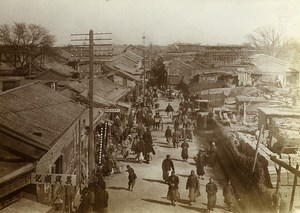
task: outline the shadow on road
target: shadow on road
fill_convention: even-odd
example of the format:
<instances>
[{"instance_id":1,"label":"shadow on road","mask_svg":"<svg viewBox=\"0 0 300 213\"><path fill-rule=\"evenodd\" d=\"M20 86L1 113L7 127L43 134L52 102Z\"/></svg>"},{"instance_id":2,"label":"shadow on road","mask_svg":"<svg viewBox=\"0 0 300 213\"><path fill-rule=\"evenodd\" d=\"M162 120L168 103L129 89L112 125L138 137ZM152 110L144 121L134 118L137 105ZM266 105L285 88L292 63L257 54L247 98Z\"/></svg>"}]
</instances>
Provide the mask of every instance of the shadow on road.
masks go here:
<instances>
[{"instance_id":1,"label":"shadow on road","mask_svg":"<svg viewBox=\"0 0 300 213\"><path fill-rule=\"evenodd\" d=\"M117 160L121 162L134 163L138 163L140 162L135 159L137 158L127 158L126 160L122 158L118 158Z\"/></svg>"},{"instance_id":2,"label":"shadow on road","mask_svg":"<svg viewBox=\"0 0 300 213\"><path fill-rule=\"evenodd\" d=\"M144 179L143 177L143 180L150 182L159 183L164 184L166 183L162 180L148 179Z\"/></svg>"},{"instance_id":3,"label":"shadow on road","mask_svg":"<svg viewBox=\"0 0 300 213\"><path fill-rule=\"evenodd\" d=\"M108 189L117 190L124 190L128 191L128 189L124 187L120 187L112 186L111 187L107 187Z\"/></svg>"},{"instance_id":4,"label":"shadow on road","mask_svg":"<svg viewBox=\"0 0 300 213\"><path fill-rule=\"evenodd\" d=\"M227 209L223 206L217 205L216 204L214 209L221 209L225 210ZM202 203L202 204L207 206L207 203Z\"/></svg>"},{"instance_id":5,"label":"shadow on road","mask_svg":"<svg viewBox=\"0 0 300 213\"><path fill-rule=\"evenodd\" d=\"M180 206L187 209L192 210L196 212L205 213L207 212L207 210L203 208L196 207L183 205L178 205Z\"/></svg>"},{"instance_id":6,"label":"shadow on road","mask_svg":"<svg viewBox=\"0 0 300 213\"><path fill-rule=\"evenodd\" d=\"M179 203L188 205L189 204L189 200L185 199L179 199L178 203L179 201Z\"/></svg>"},{"instance_id":7,"label":"shadow on road","mask_svg":"<svg viewBox=\"0 0 300 213\"><path fill-rule=\"evenodd\" d=\"M185 175L177 174L178 176L186 178L187 177L189 177L189 175Z\"/></svg>"},{"instance_id":8,"label":"shadow on road","mask_svg":"<svg viewBox=\"0 0 300 213\"><path fill-rule=\"evenodd\" d=\"M174 148L172 146L162 145L158 145L159 147L166 148Z\"/></svg>"},{"instance_id":9,"label":"shadow on road","mask_svg":"<svg viewBox=\"0 0 300 213\"><path fill-rule=\"evenodd\" d=\"M170 206L172 204L170 202L166 202L158 200L148 199L140 199L142 200L153 203L164 205Z\"/></svg>"}]
</instances>

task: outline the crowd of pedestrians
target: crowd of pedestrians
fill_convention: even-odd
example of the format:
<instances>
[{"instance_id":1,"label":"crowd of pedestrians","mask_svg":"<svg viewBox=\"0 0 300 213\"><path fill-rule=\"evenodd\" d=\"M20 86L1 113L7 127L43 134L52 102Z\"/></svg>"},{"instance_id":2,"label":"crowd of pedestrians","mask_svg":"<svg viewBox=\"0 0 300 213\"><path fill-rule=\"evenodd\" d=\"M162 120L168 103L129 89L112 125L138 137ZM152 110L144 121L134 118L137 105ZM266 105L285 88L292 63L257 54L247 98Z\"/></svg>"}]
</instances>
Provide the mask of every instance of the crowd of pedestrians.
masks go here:
<instances>
[{"instance_id":1,"label":"crowd of pedestrians","mask_svg":"<svg viewBox=\"0 0 300 213\"><path fill-rule=\"evenodd\" d=\"M169 101L173 101L175 97L179 98L180 102L178 110L174 110L173 106L169 102L165 111L167 117L172 120L173 125L166 126L165 131L162 116L156 109L157 107L158 94L157 90L149 88L146 93L141 102L135 105L127 117L121 116L115 116L111 131L111 136L108 140L107 147L107 152L104 158L104 164L102 168L101 181L103 176L108 176L114 172L118 171L119 164L117 158L121 155L124 161L132 162L132 159L141 164L149 164L156 153L153 147L152 131L163 131L167 144L176 149L181 148L181 157L184 163L188 161L189 155L189 149L192 142L193 144L193 132L197 125L192 104L189 99L185 99L181 92L176 92L169 90L163 95ZM192 205L200 195L200 181L204 180L205 170L205 166L215 167L217 148L214 142L210 142L210 149L205 149L202 144L198 153L194 158L196 165L196 171L192 170L186 182L186 188L188 191L189 205ZM169 153L162 163L162 178L164 183L168 185L167 197L175 207L180 198L179 187L180 180L175 171L175 166ZM207 207L208 212L215 208L216 200L216 195L218 188L211 177L205 188L207 195L208 202ZM128 190L133 191L137 178L137 174L131 166L127 164L128 180ZM231 210L233 199L233 190L229 181L223 192L228 209ZM107 203L108 195L105 191L102 196ZM127 160L131 156L133 156L130 161ZM102 183L102 188L105 188ZM105 201L103 206L106 206Z\"/></svg>"}]
</instances>

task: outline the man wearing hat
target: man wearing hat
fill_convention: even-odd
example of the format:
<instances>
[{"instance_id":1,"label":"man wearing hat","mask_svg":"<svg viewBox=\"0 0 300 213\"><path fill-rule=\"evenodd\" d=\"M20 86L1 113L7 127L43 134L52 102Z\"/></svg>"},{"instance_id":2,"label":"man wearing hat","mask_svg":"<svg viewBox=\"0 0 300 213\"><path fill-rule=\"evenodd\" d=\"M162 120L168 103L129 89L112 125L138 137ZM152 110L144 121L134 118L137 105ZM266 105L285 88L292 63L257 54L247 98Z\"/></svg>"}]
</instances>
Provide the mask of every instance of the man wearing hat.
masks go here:
<instances>
[{"instance_id":1,"label":"man wearing hat","mask_svg":"<svg viewBox=\"0 0 300 213\"><path fill-rule=\"evenodd\" d=\"M172 160L171 159L169 154L168 154L165 159L164 159L162 163L163 179L165 182L166 183L172 169L173 172L174 171L175 171L174 165Z\"/></svg>"},{"instance_id":2,"label":"man wearing hat","mask_svg":"<svg viewBox=\"0 0 300 213\"><path fill-rule=\"evenodd\" d=\"M204 177L203 177L205 173L204 167L206 166L206 159L208 156L205 152L205 148L204 150L203 145L201 145L198 153L195 159L196 163L197 173L198 177L204 179Z\"/></svg>"},{"instance_id":3,"label":"man wearing hat","mask_svg":"<svg viewBox=\"0 0 300 213\"><path fill-rule=\"evenodd\" d=\"M210 178L209 181L210 182L206 184L206 189L208 202L207 207L208 212L213 211L214 207L215 209L216 201L216 194L218 190L217 185L213 182L213 178Z\"/></svg>"}]
</instances>

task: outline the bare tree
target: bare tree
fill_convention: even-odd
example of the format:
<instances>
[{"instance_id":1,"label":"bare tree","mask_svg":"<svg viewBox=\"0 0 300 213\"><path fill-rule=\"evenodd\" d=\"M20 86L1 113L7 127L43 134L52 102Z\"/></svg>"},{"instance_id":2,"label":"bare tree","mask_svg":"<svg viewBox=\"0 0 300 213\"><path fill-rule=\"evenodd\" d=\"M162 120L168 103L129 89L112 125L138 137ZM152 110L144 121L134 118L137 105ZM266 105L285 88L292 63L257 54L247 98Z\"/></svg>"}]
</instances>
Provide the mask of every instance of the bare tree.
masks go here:
<instances>
[{"instance_id":1,"label":"bare tree","mask_svg":"<svg viewBox=\"0 0 300 213\"><path fill-rule=\"evenodd\" d=\"M24 23L14 23L14 25L10 26L6 24L0 25L0 44L2 47L2 51L4 55L6 60L5 62L10 64L15 67L23 67L28 64L29 60L33 60L41 55L50 51L55 41L55 37L49 33L49 31L43 27L39 25L31 24L27 25Z\"/></svg>"},{"instance_id":2,"label":"bare tree","mask_svg":"<svg viewBox=\"0 0 300 213\"><path fill-rule=\"evenodd\" d=\"M255 30L252 34L248 34L246 37L250 45L254 48L260 52L273 56L277 57L281 55L286 51L286 47L288 46L288 40L285 40L283 33L278 29L273 26L263 26L265 27L260 27Z\"/></svg>"}]
</instances>

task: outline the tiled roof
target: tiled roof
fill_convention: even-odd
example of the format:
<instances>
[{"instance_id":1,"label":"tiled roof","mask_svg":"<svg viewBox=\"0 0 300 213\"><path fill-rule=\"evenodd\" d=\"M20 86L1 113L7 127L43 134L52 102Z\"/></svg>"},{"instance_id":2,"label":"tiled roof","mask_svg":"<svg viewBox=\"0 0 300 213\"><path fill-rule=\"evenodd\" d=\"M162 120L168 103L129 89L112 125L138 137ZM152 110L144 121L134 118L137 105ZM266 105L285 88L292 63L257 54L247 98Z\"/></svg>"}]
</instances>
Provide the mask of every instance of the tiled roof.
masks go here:
<instances>
[{"instance_id":1,"label":"tiled roof","mask_svg":"<svg viewBox=\"0 0 300 213\"><path fill-rule=\"evenodd\" d=\"M42 84L31 84L13 89L0 94L0 127L12 132L37 144L46 147L51 147L53 144L69 127L83 111L85 107L76 103L55 91Z\"/></svg>"},{"instance_id":2,"label":"tiled roof","mask_svg":"<svg viewBox=\"0 0 300 213\"><path fill-rule=\"evenodd\" d=\"M137 63L142 60L142 57L128 50L125 52L124 51L124 55L130 58L131 59L136 61Z\"/></svg>"},{"instance_id":3,"label":"tiled roof","mask_svg":"<svg viewBox=\"0 0 300 213\"><path fill-rule=\"evenodd\" d=\"M141 74L141 70L137 69L135 69L125 66L127 65L122 64L118 64L114 66L119 69L124 71L133 75L139 75Z\"/></svg>"},{"instance_id":4,"label":"tiled roof","mask_svg":"<svg viewBox=\"0 0 300 213\"><path fill-rule=\"evenodd\" d=\"M68 77L72 75L72 73L77 72L77 71L73 69L69 66L68 65L64 65L54 62L52 63L48 63L44 65L50 70L45 71L47 72L47 71L51 70L61 75Z\"/></svg>"},{"instance_id":5,"label":"tiled roof","mask_svg":"<svg viewBox=\"0 0 300 213\"><path fill-rule=\"evenodd\" d=\"M130 89L129 87L125 87L117 84L107 79L101 78L95 78L93 83L94 87L94 101L104 105L104 106L115 105L119 99L123 97ZM79 82L73 82L67 86L69 87L69 88L76 91L80 93L82 97L87 98L89 85L89 79L85 79Z\"/></svg>"},{"instance_id":6,"label":"tiled roof","mask_svg":"<svg viewBox=\"0 0 300 213\"><path fill-rule=\"evenodd\" d=\"M254 70L255 72L264 73L281 73L290 71L289 67L289 63L285 61L278 59L272 56L270 56L263 54L256 54L251 57L251 61L254 66Z\"/></svg>"}]
</instances>

